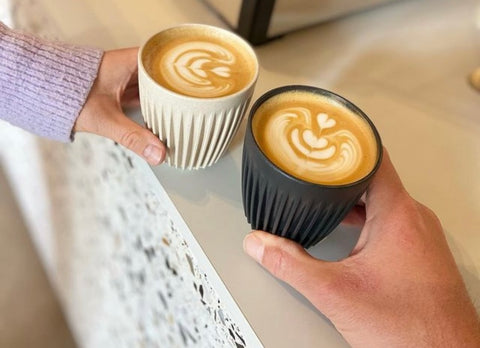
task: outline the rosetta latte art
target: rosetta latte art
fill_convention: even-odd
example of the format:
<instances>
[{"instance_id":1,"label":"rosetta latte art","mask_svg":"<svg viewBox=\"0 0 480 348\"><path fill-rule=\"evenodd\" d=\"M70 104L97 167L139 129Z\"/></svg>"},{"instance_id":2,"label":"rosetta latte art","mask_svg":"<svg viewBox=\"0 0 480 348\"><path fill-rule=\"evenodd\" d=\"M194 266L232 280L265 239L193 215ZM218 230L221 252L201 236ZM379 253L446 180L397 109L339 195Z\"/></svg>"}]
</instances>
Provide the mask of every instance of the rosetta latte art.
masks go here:
<instances>
[{"instance_id":1,"label":"rosetta latte art","mask_svg":"<svg viewBox=\"0 0 480 348\"><path fill-rule=\"evenodd\" d=\"M236 61L235 55L231 51L226 48L214 43L201 41L192 41L183 43L174 47L164 54L161 64L161 68L162 74L167 83L177 90L189 95L206 98L217 97L225 95L231 92L235 86L235 81L232 75L232 67Z\"/></svg>"},{"instance_id":2,"label":"rosetta latte art","mask_svg":"<svg viewBox=\"0 0 480 348\"><path fill-rule=\"evenodd\" d=\"M332 176L337 179L348 177L358 169L362 156L362 151L359 141L353 133L344 129L336 129L337 122L325 113L319 113L313 116L309 109L302 107L292 107L287 109L279 110L272 119L269 131L271 135L277 135L279 149L278 153L282 153L286 161L298 168L303 168L307 171L326 177Z\"/></svg>"}]
</instances>

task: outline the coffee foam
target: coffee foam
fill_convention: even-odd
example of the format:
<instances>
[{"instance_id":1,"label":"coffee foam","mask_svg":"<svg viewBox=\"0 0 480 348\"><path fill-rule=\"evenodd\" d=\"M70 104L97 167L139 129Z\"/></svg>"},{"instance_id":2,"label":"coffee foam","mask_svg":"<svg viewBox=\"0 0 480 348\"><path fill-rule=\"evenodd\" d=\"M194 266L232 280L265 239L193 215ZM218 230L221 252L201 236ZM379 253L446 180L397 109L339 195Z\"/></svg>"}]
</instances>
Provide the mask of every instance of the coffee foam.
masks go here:
<instances>
[{"instance_id":1,"label":"coffee foam","mask_svg":"<svg viewBox=\"0 0 480 348\"><path fill-rule=\"evenodd\" d=\"M333 100L311 92L297 91L290 91L275 96L266 101L256 110L252 123L254 136L261 149L270 160L284 171L303 180L314 183L336 185L354 182L366 176L373 169L376 159L376 141L372 130L365 120L341 104Z\"/></svg>"},{"instance_id":2,"label":"coffee foam","mask_svg":"<svg viewBox=\"0 0 480 348\"><path fill-rule=\"evenodd\" d=\"M144 49L143 60L148 73L159 83L172 91L185 95L202 98L214 98L232 94L241 90L249 84L254 77L256 67L252 58L241 43L236 43L231 38L209 29L178 27L163 33L149 42Z\"/></svg>"}]
</instances>

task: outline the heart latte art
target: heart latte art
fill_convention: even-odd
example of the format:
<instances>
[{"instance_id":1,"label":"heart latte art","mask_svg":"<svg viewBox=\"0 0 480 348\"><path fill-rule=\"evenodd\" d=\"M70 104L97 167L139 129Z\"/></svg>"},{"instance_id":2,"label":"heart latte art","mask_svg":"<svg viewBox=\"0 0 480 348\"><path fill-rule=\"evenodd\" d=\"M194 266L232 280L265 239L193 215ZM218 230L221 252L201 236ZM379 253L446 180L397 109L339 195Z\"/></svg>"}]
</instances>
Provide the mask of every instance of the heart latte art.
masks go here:
<instances>
[{"instance_id":1,"label":"heart latte art","mask_svg":"<svg viewBox=\"0 0 480 348\"><path fill-rule=\"evenodd\" d=\"M328 131L336 127L336 121L325 113L319 113L313 116L309 109L302 107L295 107L290 109L280 110L272 122L270 131L275 134L283 134L278 144L284 154L288 156L299 167L307 161L310 168L321 175L330 175L338 177L344 177L353 171L358 167L362 152L361 146L353 133L348 130Z\"/></svg>"},{"instance_id":2,"label":"heart latte art","mask_svg":"<svg viewBox=\"0 0 480 348\"><path fill-rule=\"evenodd\" d=\"M255 139L266 156L279 167L288 173L306 181L324 184L344 184L356 181L367 175L373 168L376 156L375 138L367 122L344 106L323 96L307 92L287 92L269 99L256 110L252 124Z\"/></svg>"},{"instance_id":3,"label":"heart latte art","mask_svg":"<svg viewBox=\"0 0 480 348\"><path fill-rule=\"evenodd\" d=\"M229 95L241 90L249 84L254 77L254 64L251 58L244 48L239 45L217 36L211 35L206 31L197 31L185 29L172 30L171 34L153 42L152 49L147 50L146 65L150 75L160 84L173 91L184 95L202 98L214 98Z\"/></svg>"}]
</instances>

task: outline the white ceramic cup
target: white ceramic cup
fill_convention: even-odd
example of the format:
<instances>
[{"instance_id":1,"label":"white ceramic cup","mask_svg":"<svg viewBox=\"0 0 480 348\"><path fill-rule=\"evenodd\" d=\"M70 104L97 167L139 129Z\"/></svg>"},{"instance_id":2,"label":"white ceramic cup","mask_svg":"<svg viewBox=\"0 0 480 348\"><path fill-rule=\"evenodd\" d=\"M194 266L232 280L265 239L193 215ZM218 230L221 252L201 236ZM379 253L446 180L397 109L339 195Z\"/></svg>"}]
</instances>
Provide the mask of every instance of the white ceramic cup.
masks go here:
<instances>
[{"instance_id":1,"label":"white ceramic cup","mask_svg":"<svg viewBox=\"0 0 480 348\"><path fill-rule=\"evenodd\" d=\"M139 90L142 113L147 126L167 146L166 163L174 167L184 169L195 169L207 167L215 163L225 152L235 135L242 121L253 93L258 74L258 60L251 46L244 40L235 34L226 30L211 26L199 24L187 24L170 28L154 35L145 43L139 51L138 60ZM143 54L145 46L153 39L161 35L167 35L170 30L174 30L180 27L197 28L201 30L208 29L211 33L237 45L250 56L254 66L254 73L250 82L241 90L229 95L212 98L206 98L192 97L177 93L163 86L154 80L148 73L144 63Z\"/></svg>"}]
</instances>

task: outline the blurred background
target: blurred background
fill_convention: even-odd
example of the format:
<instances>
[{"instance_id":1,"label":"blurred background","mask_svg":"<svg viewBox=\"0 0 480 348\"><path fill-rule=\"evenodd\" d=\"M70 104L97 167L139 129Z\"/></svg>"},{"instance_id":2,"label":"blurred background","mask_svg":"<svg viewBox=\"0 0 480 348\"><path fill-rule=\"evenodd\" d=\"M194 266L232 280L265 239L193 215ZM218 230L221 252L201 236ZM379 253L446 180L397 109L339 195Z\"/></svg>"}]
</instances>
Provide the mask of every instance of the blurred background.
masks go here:
<instances>
[{"instance_id":1,"label":"blurred background","mask_svg":"<svg viewBox=\"0 0 480 348\"><path fill-rule=\"evenodd\" d=\"M0 348L25 348L29 347L48 348L75 348L76 344L68 327L58 301L40 261L4 172L1 159L0 160ZM7 0L0 0L0 21L12 27L16 19L13 15L16 6L20 5L27 6L29 2L18 2Z\"/></svg>"},{"instance_id":2,"label":"blurred background","mask_svg":"<svg viewBox=\"0 0 480 348\"><path fill-rule=\"evenodd\" d=\"M0 167L0 322L0 348L25 348L29 347L46 348L67 348L76 347L74 340L69 330L59 304L35 250L13 195L1 166Z\"/></svg>"}]
</instances>

